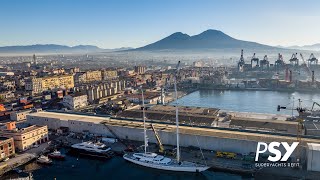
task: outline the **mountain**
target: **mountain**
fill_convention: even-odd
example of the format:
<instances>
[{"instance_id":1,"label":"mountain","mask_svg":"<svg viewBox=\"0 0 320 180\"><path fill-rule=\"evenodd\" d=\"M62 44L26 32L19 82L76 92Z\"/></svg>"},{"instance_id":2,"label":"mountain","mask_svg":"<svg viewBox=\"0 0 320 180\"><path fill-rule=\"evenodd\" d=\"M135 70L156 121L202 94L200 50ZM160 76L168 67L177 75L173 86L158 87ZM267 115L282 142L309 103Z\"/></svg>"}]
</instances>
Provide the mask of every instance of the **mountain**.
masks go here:
<instances>
[{"instance_id":1,"label":"mountain","mask_svg":"<svg viewBox=\"0 0 320 180\"><path fill-rule=\"evenodd\" d=\"M211 29L201 33L197 35L192 36L179 32L177 32L165 38L151 44L139 48L133 49L136 50L166 50L195 50L216 49L227 49L225 48L234 49L268 49L266 50L274 49L278 48L253 42L240 40L234 38L220 31Z\"/></svg>"},{"instance_id":2,"label":"mountain","mask_svg":"<svg viewBox=\"0 0 320 180\"><path fill-rule=\"evenodd\" d=\"M100 47L89 45L81 45L70 47L70 46L51 44L36 44L36 45L16 46L8 46L0 47L0 53L65 53L84 52L91 52L102 51L103 49L98 48Z\"/></svg>"},{"instance_id":3,"label":"mountain","mask_svg":"<svg viewBox=\"0 0 320 180\"><path fill-rule=\"evenodd\" d=\"M285 48L292 49L307 50L312 51L319 51L320 49L320 43L316 43L318 44L309 45L299 46L291 46Z\"/></svg>"},{"instance_id":4,"label":"mountain","mask_svg":"<svg viewBox=\"0 0 320 180\"><path fill-rule=\"evenodd\" d=\"M133 49L129 47L124 47L112 49L103 49L96 46L90 45L85 45L71 46L73 47L63 45L51 44L36 44L36 45L16 46L8 46L0 47L0 54L3 53L10 54L29 53L82 53L103 52L111 52L127 50Z\"/></svg>"}]
</instances>

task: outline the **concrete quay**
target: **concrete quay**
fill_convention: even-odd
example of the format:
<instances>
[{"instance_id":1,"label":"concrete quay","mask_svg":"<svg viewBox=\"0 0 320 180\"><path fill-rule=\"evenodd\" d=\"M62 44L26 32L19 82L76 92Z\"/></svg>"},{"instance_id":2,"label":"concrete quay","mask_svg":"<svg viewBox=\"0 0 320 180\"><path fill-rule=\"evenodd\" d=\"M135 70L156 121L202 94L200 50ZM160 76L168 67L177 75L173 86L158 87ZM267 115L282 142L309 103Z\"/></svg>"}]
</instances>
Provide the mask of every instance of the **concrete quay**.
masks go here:
<instances>
[{"instance_id":1,"label":"concrete quay","mask_svg":"<svg viewBox=\"0 0 320 180\"><path fill-rule=\"evenodd\" d=\"M11 158L7 161L5 162L1 162L0 165L1 169L0 170L0 180L2 175L9 171L13 170L18 167L28 163L29 162L37 158L40 153L49 146L47 143L43 143L45 144L41 144L39 147L31 149L22 153L17 154L15 157Z\"/></svg>"}]
</instances>

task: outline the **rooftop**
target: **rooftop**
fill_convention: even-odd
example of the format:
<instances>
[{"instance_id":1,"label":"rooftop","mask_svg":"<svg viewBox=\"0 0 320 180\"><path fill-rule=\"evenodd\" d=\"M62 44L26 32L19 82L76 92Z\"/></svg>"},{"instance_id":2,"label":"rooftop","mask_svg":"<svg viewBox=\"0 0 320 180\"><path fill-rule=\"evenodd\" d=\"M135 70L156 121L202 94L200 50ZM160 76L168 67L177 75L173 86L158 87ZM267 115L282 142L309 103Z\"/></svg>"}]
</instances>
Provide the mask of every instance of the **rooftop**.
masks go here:
<instances>
[{"instance_id":1,"label":"rooftop","mask_svg":"<svg viewBox=\"0 0 320 180\"><path fill-rule=\"evenodd\" d=\"M110 118L106 117L102 117L92 116L83 115L73 114L62 113L52 112L41 111L43 112L38 112L29 114L26 116L35 117L40 117L53 118L62 120L66 121L71 120L79 120L87 122L97 123L101 123L103 121Z\"/></svg>"},{"instance_id":2,"label":"rooftop","mask_svg":"<svg viewBox=\"0 0 320 180\"><path fill-rule=\"evenodd\" d=\"M24 128L18 129L17 131L15 130L10 130L4 129L6 130L0 130L1 133L25 133L41 128L45 126L31 125L33 126L31 126Z\"/></svg>"},{"instance_id":3,"label":"rooftop","mask_svg":"<svg viewBox=\"0 0 320 180\"><path fill-rule=\"evenodd\" d=\"M244 140L248 141L265 142L273 142L277 141L281 142L285 141L291 143L297 141L297 137L293 136L292 137L288 136L282 136L270 134L258 133L245 132L237 130L226 130L222 129L204 128L191 127L183 126L179 126L180 133L183 134L198 135L202 136L215 137L229 139ZM138 128L143 129L143 122L135 122L124 120L110 120L112 119L102 122L108 125L115 126L119 126L131 128ZM169 125L153 123L154 127L158 130L170 132L175 133L176 131L176 125ZM320 143L320 139L301 138L303 143ZM151 129L150 123L146 124L147 129Z\"/></svg>"},{"instance_id":4,"label":"rooftop","mask_svg":"<svg viewBox=\"0 0 320 180\"><path fill-rule=\"evenodd\" d=\"M183 124L194 124L211 126L212 122L217 118L217 113L220 109L211 108L189 107L183 106L179 106L179 122ZM175 122L175 107L173 106L169 106L155 105L150 108L146 108L145 114L147 119L165 122ZM115 117L118 117L125 118L142 119L143 115L141 114L143 113L140 106L138 108L127 110L120 113Z\"/></svg>"},{"instance_id":5,"label":"rooftop","mask_svg":"<svg viewBox=\"0 0 320 180\"><path fill-rule=\"evenodd\" d=\"M294 122L278 120L262 119L249 118L241 117L232 117L230 124L230 126L242 127L249 128L255 128L264 129L275 130L281 132L287 132L285 133L292 132L296 132L297 128L298 122Z\"/></svg>"}]
</instances>

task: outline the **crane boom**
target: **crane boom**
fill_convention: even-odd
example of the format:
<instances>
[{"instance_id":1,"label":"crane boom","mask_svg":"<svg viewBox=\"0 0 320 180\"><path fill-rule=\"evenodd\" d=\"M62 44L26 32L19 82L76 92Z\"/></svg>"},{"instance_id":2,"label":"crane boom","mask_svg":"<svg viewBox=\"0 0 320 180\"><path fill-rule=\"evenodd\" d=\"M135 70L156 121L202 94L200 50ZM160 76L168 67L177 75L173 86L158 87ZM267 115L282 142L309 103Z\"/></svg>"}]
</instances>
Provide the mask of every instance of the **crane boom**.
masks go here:
<instances>
[{"instance_id":1,"label":"crane boom","mask_svg":"<svg viewBox=\"0 0 320 180\"><path fill-rule=\"evenodd\" d=\"M159 145L159 152L163 153L164 149L163 145L161 141L160 137L153 124L151 124L152 130L153 128L154 133Z\"/></svg>"},{"instance_id":2,"label":"crane boom","mask_svg":"<svg viewBox=\"0 0 320 180\"><path fill-rule=\"evenodd\" d=\"M306 69L308 74L309 78L313 78L311 77L312 75L312 73L309 67L308 67L306 62L301 52L300 54L301 58L303 61L302 67L303 66L305 66Z\"/></svg>"},{"instance_id":3,"label":"crane boom","mask_svg":"<svg viewBox=\"0 0 320 180\"><path fill-rule=\"evenodd\" d=\"M314 105L316 105L320 107L320 104L316 102L313 102L312 108L311 111L313 111L314 107Z\"/></svg>"}]
</instances>

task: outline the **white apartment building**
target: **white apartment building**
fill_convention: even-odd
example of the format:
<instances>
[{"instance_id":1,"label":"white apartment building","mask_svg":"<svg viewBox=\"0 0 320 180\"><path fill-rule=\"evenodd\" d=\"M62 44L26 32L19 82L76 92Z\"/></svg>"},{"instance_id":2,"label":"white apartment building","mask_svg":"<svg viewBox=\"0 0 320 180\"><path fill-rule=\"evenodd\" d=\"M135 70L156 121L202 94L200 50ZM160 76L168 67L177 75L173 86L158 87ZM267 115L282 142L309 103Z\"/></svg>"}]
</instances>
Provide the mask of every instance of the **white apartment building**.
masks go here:
<instances>
[{"instance_id":1,"label":"white apartment building","mask_svg":"<svg viewBox=\"0 0 320 180\"><path fill-rule=\"evenodd\" d=\"M81 107L86 107L88 104L88 97L87 95L79 94L72 94L64 96L63 100L63 104L69 108L73 110L76 109L83 108Z\"/></svg>"}]
</instances>

